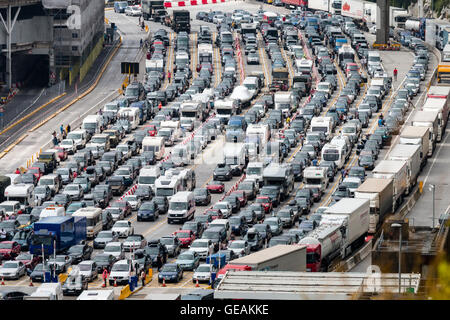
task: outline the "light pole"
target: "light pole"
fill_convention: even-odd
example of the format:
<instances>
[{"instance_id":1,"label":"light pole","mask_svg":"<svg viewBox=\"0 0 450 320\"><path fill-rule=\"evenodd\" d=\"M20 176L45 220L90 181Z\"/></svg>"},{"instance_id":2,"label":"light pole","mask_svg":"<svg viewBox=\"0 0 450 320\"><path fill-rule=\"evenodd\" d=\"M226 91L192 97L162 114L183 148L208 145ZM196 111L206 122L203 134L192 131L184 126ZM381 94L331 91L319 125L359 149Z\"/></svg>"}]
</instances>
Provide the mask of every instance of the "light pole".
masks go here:
<instances>
[{"instance_id":1,"label":"light pole","mask_svg":"<svg viewBox=\"0 0 450 320\"><path fill-rule=\"evenodd\" d=\"M432 229L434 229L435 212L435 186L434 184L430 184L429 187L429 189L432 193L432 215L433 213L432 220Z\"/></svg>"},{"instance_id":2,"label":"light pole","mask_svg":"<svg viewBox=\"0 0 450 320\"><path fill-rule=\"evenodd\" d=\"M398 265L398 276L399 280L398 287L399 294L401 294L401 256L402 238L402 225L398 223L394 223L390 225L392 226L390 227L395 228L399 230L399 246Z\"/></svg>"}]
</instances>

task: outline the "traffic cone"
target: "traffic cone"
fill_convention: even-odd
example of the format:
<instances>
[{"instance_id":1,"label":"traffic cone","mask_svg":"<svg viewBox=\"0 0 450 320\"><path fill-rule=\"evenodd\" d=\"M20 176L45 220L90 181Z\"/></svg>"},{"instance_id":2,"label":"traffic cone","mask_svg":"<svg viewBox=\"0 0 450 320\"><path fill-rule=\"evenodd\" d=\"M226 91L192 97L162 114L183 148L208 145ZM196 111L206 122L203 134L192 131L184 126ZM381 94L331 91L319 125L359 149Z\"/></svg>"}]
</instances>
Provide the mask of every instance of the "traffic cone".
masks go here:
<instances>
[{"instance_id":1,"label":"traffic cone","mask_svg":"<svg viewBox=\"0 0 450 320\"><path fill-rule=\"evenodd\" d=\"M1 285L5 285L4 278L3 276L2 279Z\"/></svg>"},{"instance_id":2,"label":"traffic cone","mask_svg":"<svg viewBox=\"0 0 450 320\"><path fill-rule=\"evenodd\" d=\"M197 277L196 282L196 283L195 287L199 287L199 282Z\"/></svg>"},{"instance_id":3,"label":"traffic cone","mask_svg":"<svg viewBox=\"0 0 450 320\"><path fill-rule=\"evenodd\" d=\"M117 279L115 279L114 282L114 287L117 287Z\"/></svg>"},{"instance_id":4,"label":"traffic cone","mask_svg":"<svg viewBox=\"0 0 450 320\"><path fill-rule=\"evenodd\" d=\"M162 287L166 287L165 280L165 278L163 278L163 282Z\"/></svg>"},{"instance_id":5,"label":"traffic cone","mask_svg":"<svg viewBox=\"0 0 450 320\"><path fill-rule=\"evenodd\" d=\"M31 276L30 278L30 282L29 286L32 287L34 286L32 280Z\"/></svg>"}]
</instances>

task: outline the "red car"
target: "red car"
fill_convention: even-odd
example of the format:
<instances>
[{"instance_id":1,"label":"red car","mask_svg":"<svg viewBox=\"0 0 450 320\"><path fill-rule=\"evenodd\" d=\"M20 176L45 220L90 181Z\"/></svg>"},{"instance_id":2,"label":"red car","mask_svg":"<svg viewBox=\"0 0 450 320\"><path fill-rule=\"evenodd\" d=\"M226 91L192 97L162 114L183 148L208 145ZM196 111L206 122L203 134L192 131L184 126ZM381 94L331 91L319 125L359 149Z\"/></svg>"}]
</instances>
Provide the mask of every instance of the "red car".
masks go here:
<instances>
[{"instance_id":1,"label":"red car","mask_svg":"<svg viewBox=\"0 0 450 320\"><path fill-rule=\"evenodd\" d=\"M41 262L42 261L42 257L39 255L33 255L29 253L25 252L21 253L15 258L16 261L20 261L25 265L27 269L33 270L37 264Z\"/></svg>"},{"instance_id":2,"label":"red car","mask_svg":"<svg viewBox=\"0 0 450 320\"><path fill-rule=\"evenodd\" d=\"M189 247L191 244L196 238L196 237L193 231L191 230L178 230L173 233L174 237L175 235L179 240L182 248L183 247Z\"/></svg>"},{"instance_id":3,"label":"red car","mask_svg":"<svg viewBox=\"0 0 450 320\"><path fill-rule=\"evenodd\" d=\"M148 125L145 127L150 136L156 136L157 134L157 129L155 125Z\"/></svg>"},{"instance_id":4,"label":"red car","mask_svg":"<svg viewBox=\"0 0 450 320\"><path fill-rule=\"evenodd\" d=\"M223 182L219 181L212 181L207 185L207 189L212 193L223 193L225 189L225 186Z\"/></svg>"},{"instance_id":5,"label":"red car","mask_svg":"<svg viewBox=\"0 0 450 320\"><path fill-rule=\"evenodd\" d=\"M221 219L223 218L223 214L220 209L207 209L204 214L209 214L211 215L213 220L217 219Z\"/></svg>"},{"instance_id":6,"label":"red car","mask_svg":"<svg viewBox=\"0 0 450 320\"><path fill-rule=\"evenodd\" d=\"M61 162L62 161L63 161L67 159L68 158L68 154L67 150L66 150L62 147L56 146L58 147L54 147L54 149L58 151L57 154Z\"/></svg>"},{"instance_id":7,"label":"red car","mask_svg":"<svg viewBox=\"0 0 450 320\"><path fill-rule=\"evenodd\" d=\"M266 196L261 196L256 198L256 203L261 203L264 208L264 210L266 214L270 212L271 212L273 206L272 202L270 198Z\"/></svg>"},{"instance_id":8,"label":"red car","mask_svg":"<svg viewBox=\"0 0 450 320\"><path fill-rule=\"evenodd\" d=\"M39 167L30 167L29 169L28 167L27 173L33 173L37 180L38 182L40 178L43 174Z\"/></svg>"},{"instance_id":9,"label":"red car","mask_svg":"<svg viewBox=\"0 0 450 320\"><path fill-rule=\"evenodd\" d=\"M21 251L21 246L15 241L4 241L0 242L0 256L2 256L2 260L10 260L17 256Z\"/></svg>"},{"instance_id":10,"label":"red car","mask_svg":"<svg viewBox=\"0 0 450 320\"><path fill-rule=\"evenodd\" d=\"M245 191L242 190L232 191L231 195L236 195L240 202L241 208L245 206L247 206L246 205L248 201L247 196L245 192Z\"/></svg>"}]
</instances>

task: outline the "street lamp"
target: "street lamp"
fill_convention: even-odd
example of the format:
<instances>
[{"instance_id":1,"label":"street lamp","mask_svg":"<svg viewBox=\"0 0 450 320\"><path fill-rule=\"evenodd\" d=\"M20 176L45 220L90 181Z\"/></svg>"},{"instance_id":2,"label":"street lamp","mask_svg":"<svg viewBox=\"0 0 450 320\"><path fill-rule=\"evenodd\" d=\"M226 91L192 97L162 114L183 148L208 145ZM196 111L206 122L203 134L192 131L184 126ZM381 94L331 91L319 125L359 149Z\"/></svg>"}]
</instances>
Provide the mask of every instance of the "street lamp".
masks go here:
<instances>
[{"instance_id":1,"label":"street lamp","mask_svg":"<svg viewBox=\"0 0 450 320\"><path fill-rule=\"evenodd\" d=\"M432 229L434 229L435 212L435 185L433 184L429 184L429 191L433 192L432 193L432 215L433 213L432 220Z\"/></svg>"},{"instance_id":2,"label":"street lamp","mask_svg":"<svg viewBox=\"0 0 450 320\"><path fill-rule=\"evenodd\" d=\"M392 226L390 227L398 229L399 231L399 246L398 265L398 276L399 280L398 289L400 295L401 293L401 255L402 237L402 225L398 223L394 223L390 225Z\"/></svg>"}]
</instances>

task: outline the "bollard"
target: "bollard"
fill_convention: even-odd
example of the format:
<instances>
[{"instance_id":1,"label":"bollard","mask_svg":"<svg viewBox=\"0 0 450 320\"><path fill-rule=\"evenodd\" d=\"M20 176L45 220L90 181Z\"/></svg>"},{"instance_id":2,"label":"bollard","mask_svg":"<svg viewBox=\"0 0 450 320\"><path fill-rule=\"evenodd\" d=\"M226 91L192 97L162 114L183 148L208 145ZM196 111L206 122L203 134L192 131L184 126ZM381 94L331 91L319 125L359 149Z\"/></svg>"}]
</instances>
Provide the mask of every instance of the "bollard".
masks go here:
<instances>
[{"instance_id":1,"label":"bollard","mask_svg":"<svg viewBox=\"0 0 450 320\"><path fill-rule=\"evenodd\" d=\"M5 285L4 278L3 276L2 278L1 285Z\"/></svg>"},{"instance_id":2,"label":"bollard","mask_svg":"<svg viewBox=\"0 0 450 320\"><path fill-rule=\"evenodd\" d=\"M199 287L199 282L197 277L196 282L196 283L195 287Z\"/></svg>"},{"instance_id":3,"label":"bollard","mask_svg":"<svg viewBox=\"0 0 450 320\"><path fill-rule=\"evenodd\" d=\"M166 287L165 280L165 278L163 278L163 280L162 287Z\"/></svg>"},{"instance_id":4,"label":"bollard","mask_svg":"<svg viewBox=\"0 0 450 320\"><path fill-rule=\"evenodd\" d=\"M419 181L419 192L422 193L423 191L423 181Z\"/></svg>"},{"instance_id":5,"label":"bollard","mask_svg":"<svg viewBox=\"0 0 450 320\"><path fill-rule=\"evenodd\" d=\"M114 287L117 287L117 279L114 279Z\"/></svg>"},{"instance_id":6,"label":"bollard","mask_svg":"<svg viewBox=\"0 0 450 320\"><path fill-rule=\"evenodd\" d=\"M31 276L30 278L30 282L29 286L32 287L34 286L32 280Z\"/></svg>"}]
</instances>

